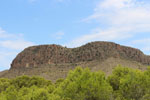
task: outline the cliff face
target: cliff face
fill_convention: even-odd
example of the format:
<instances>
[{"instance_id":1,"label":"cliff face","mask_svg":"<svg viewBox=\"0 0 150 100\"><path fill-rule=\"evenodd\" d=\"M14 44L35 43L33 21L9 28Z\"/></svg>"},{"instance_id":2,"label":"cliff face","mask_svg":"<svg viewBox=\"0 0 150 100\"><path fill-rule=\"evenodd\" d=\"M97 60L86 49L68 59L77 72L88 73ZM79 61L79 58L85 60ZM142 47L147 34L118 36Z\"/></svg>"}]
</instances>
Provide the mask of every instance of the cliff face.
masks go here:
<instances>
[{"instance_id":1,"label":"cliff face","mask_svg":"<svg viewBox=\"0 0 150 100\"><path fill-rule=\"evenodd\" d=\"M121 45L110 42L92 42L77 48L68 48L57 45L45 45L35 46L27 48L19 54L18 55L13 61L11 65L11 69L20 68L29 68L38 67L42 65L59 64L72 63L76 63L93 61L97 60L99 61L103 61L111 57L116 58L135 61L141 63L141 64L150 65L150 56L147 56L143 54L140 50L134 48L122 46Z\"/></svg>"}]
</instances>

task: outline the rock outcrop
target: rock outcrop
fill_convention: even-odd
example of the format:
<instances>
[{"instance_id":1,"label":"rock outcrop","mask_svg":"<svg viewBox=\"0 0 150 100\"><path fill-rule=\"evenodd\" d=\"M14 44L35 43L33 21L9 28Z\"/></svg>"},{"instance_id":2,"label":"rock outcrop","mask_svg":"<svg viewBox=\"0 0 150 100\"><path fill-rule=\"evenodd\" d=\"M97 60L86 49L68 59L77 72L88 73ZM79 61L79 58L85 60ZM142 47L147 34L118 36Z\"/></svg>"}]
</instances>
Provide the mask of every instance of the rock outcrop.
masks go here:
<instances>
[{"instance_id":1,"label":"rock outcrop","mask_svg":"<svg viewBox=\"0 0 150 100\"><path fill-rule=\"evenodd\" d=\"M111 57L117 58L134 61L147 65L150 65L150 56L145 55L139 50L134 48L123 46L110 42L93 42L89 43L80 47L74 48L68 48L57 45L46 45L34 46L27 48L19 54L17 56L13 61L11 65L11 69L20 68L29 68L38 67L42 65L59 64L72 63L76 63L93 61L97 60L99 61L103 61Z\"/></svg>"}]
</instances>

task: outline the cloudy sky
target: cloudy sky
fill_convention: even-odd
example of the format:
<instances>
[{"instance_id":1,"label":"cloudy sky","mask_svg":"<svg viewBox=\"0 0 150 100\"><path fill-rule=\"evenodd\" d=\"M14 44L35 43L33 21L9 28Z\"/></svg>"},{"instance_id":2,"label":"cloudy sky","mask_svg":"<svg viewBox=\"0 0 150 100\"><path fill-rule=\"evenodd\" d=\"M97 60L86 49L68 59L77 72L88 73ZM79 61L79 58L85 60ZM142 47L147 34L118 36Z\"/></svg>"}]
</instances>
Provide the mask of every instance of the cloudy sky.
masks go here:
<instances>
[{"instance_id":1,"label":"cloudy sky","mask_svg":"<svg viewBox=\"0 0 150 100\"><path fill-rule=\"evenodd\" d=\"M10 68L10 65L12 61L20 51L29 46L35 45L46 44L58 44L69 47L77 47L92 41L111 41L122 45L131 46L139 49L149 56L150 52L150 0L0 0L0 71Z\"/></svg>"}]
</instances>

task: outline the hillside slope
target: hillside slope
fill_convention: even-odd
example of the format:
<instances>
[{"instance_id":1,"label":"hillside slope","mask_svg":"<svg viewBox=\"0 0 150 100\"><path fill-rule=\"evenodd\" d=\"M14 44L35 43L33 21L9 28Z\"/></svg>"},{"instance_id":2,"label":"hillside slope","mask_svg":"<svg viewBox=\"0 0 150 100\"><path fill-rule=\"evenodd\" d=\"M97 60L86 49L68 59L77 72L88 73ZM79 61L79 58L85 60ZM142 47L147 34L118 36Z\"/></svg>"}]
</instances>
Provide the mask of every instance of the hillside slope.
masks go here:
<instances>
[{"instance_id":1,"label":"hillside slope","mask_svg":"<svg viewBox=\"0 0 150 100\"><path fill-rule=\"evenodd\" d=\"M39 75L44 77L48 79L55 80L59 78L64 78L67 74L70 69L74 69L76 66L89 67L92 71L102 70L108 74L110 74L113 68L119 64L130 67L144 70L149 64L150 66L150 56L145 55L139 50L134 48L123 46L110 42L92 42L77 48L68 48L57 45L46 45L34 46L27 48L23 51L17 55L17 56L13 61L11 65L11 67L9 71L4 73L5 74L0 75L0 77L10 77L8 78L14 77L20 75Z\"/></svg>"}]
</instances>

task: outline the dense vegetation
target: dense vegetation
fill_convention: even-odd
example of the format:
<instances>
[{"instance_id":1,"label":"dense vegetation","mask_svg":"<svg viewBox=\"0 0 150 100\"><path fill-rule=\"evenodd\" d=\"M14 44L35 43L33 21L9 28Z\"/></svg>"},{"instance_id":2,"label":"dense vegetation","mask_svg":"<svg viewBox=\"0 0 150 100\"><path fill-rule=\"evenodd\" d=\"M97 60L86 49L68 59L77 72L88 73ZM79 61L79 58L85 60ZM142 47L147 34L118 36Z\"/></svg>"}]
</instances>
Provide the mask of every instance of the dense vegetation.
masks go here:
<instances>
[{"instance_id":1,"label":"dense vegetation","mask_svg":"<svg viewBox=\"0 0 150 100\"><path fill-rule=\"evenodd\" d=\"M74 71L70 71L66 79L60 79L53 83L50 81L39 77L35 77L21 76L14 79L7 79L1 78L0 81L0 100L150 100L150 68L143 72L139 70L132 69L124 67L119 66L115 68L111 76L106 77L104 73L100 71L98 72L91 72L88 68L84 69L77 67Z\"/></svg>"}]
</instances>

